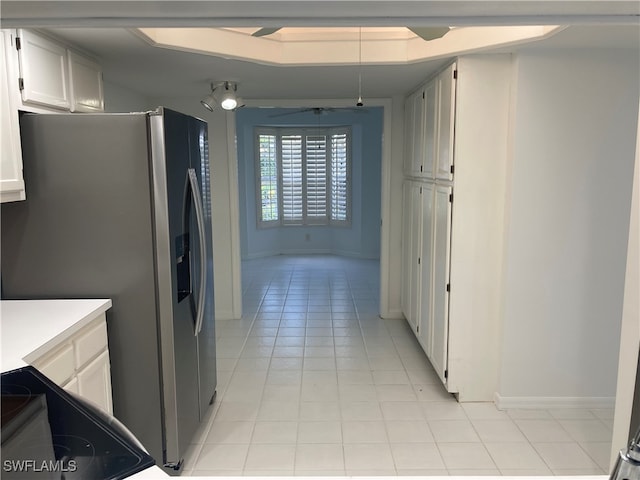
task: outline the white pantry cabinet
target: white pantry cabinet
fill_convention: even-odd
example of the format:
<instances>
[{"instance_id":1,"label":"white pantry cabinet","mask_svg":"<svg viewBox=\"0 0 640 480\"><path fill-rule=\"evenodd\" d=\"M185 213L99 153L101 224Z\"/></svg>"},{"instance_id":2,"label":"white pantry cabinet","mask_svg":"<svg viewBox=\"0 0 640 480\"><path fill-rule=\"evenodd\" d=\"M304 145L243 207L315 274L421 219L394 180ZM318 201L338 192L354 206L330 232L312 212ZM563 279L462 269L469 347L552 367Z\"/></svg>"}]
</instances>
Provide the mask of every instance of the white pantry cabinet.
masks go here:
<instances>
[{"instance_id":1,"label":"white pantry cabinet","mask_svg":"<svg viewBox=\"0 0 640 480\"><path fill-rule=\"evenodd\" d=\"M67 390L76 393L95 404L108 413L113 413L109 355L107 337L106 316L102 313L73 335L38 358L32 361L32 365L53 381Z\"/></svg>"},{"instance_id":2,"label":"white pantry cabinet","mask_svg":"<svg viewBox=\"0 0 640 480\"><path fill-rule=\"evenodd\" d=\"M403 312L434 369L449 392L457 394L459 401L492 401L497 386L499 355L494 346L500 332L500 318L504 239L505 206L512 60L509 55L476 55L460 58L430 79L419 90L421 99L424 91L424 119L406 127L405 145L420 146L422 153L410 149L406 152L405 167L410 166L415 158L421 158L422 170L405 168L402 237L402 304ZM422 125L422 141L410 141L418 133L416 125ZM414 92L407 99L407 107L415 109ZM417 196L408 192L417 190L423 192ZM406 114L405 122L416 116Z\"/></svg>"}]
</instances>

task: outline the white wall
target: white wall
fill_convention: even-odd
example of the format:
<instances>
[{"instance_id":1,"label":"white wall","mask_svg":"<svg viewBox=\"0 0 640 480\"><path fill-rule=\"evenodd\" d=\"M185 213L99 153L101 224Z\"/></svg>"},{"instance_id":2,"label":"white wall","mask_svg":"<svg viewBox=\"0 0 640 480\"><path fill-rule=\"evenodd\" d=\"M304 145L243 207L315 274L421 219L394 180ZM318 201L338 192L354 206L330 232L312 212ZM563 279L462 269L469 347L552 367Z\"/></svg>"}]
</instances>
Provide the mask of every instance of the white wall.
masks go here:
<instances>
[{"instance_id":1,"label":"white wall","mask_svg":"<svg viewBox=\"0 0 640 480\"><path fill-rule=\"evenodd\" d=\"M135 112L151 110L157 106L152 103L151 99L131 90L110 82L104 81L105 111L110 113L129 112Z\"/></svg>"},{"instance_id":2,"label":"white wall","mask_svg":"<svg viewBox=\"0 0 640 480\"><path fill-rule=\"evenodd\" d=\"M510 403L611 404L615 392L623 298L637 120L639 64L637 51L576 49L563 51L526 51L516 55L512 126L511 174L507 214L502 361L499 394L505 406Z\"/></svg>"}]
</instances>

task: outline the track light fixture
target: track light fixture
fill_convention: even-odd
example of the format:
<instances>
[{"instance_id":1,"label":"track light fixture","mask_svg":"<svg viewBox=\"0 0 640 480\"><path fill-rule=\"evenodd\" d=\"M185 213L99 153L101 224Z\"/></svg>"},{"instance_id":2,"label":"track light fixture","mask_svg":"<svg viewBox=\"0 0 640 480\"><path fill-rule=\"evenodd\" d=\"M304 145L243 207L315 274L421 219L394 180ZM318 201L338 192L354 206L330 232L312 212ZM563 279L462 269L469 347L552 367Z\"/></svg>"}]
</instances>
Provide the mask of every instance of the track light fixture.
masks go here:
<instances>
[{"instance_id":1,"label":"track light fixture","mask_svg":"<svg viewBox=\"0 0 640 480\"><path fill-rule=\"evenodd\" d=\"M213 111L217 103L225 110L234 110L240 106L242 106L240 99L236 94L238 84L228 81L211 83L211 92L199 102L208 110Z\"/></svg>"}]
</instances>

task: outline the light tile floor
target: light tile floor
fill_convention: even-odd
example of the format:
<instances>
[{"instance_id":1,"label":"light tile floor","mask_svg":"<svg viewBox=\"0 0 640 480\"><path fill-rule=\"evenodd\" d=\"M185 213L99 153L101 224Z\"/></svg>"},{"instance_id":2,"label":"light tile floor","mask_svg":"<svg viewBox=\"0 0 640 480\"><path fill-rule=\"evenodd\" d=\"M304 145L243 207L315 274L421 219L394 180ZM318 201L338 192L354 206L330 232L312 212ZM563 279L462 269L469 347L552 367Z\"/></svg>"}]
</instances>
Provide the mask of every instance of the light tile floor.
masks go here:
<instances>
[{"instance_id":1,"label":"light tile floor","mask_svg":"<svg viewBox=\"0 0 640 480\"><path fill-rule=\"evenodd\" d=\"M459 404L442 386L405 321L379 319L379 262L321 255L315 256L279 256L243 262L243 319L217 322L218 398L190 449L185 462L184 475L328 476L339 475L455 475L478 474L514 475L603 474L608 470L613 418L612 410L520 410L498 411L492 403Z\"/></svg>"}]
</instances>

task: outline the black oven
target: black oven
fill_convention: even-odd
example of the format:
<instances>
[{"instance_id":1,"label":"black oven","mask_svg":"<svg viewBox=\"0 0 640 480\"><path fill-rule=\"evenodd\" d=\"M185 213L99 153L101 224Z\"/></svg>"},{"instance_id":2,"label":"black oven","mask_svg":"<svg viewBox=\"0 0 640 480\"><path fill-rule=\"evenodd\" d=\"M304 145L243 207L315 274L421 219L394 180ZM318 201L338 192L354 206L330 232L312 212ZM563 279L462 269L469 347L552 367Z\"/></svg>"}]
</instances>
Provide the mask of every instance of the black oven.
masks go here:
<instances>
[{"instance_id":1,"label":"black oven","mask_svg":"<svg viewBox=\"0 0 640 480\"><path fill-rule=\"evenodd\" d=\"M1 475L2 479L123 479L156 464L135 437L113 417L62 389L33 367L26 367L1 374Z\"/></svg>"}]
</instances>

